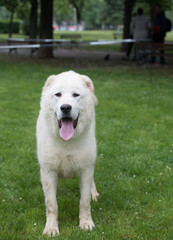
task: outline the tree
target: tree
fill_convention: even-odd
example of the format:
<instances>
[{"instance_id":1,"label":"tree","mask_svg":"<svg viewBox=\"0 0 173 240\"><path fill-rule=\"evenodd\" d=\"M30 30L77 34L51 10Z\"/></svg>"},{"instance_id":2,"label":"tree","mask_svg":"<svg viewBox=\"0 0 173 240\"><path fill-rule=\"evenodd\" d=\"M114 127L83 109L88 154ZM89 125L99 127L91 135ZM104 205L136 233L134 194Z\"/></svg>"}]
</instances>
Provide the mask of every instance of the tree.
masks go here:
<instances>
[{"instance_id":1,"label":"tree","mask_svg":"<svg viewBox=\"0 0 173 240\"><path fill-rule=\"evenodd\" d=\"M136 0L125 0L124 5L124 22L123 20L124 26L123 36L124 40L125 38L129 38L130 32L130 23L131 21L133 8L136 2Z\"/></svg>"},{"instance_id":2,"label":"tree","mask_svg":"<svg viewBox=\"0 0 173 240\"><path fill-rule=\"evenodd\" d=\"M102 16L102 20L105 24L111 26L109 25L115 26L119 24L122 24L123 20L124 3L124 0L105 0L105 4L106 3L104 7Z\"/></svg>"},{"instance_id":3,"label":"tree","mask_svg":"<svg viewBox=\"0 0 173 240\"><path fill-rule=\"evenodd\" d=\"M41 8L40 25L40 39L52 39L53 37L53 28L52 24L53 18L53 0L41 0ZM53 56L53 48L51 47L41 47L38 52L38 56L42 58L52 58Z\"/></svg>"},{"instance_id":4,"label":"tree","mask_svg":"<svg viewBox=\"0 0 173 240\"><path fill-rule=\"evenodd\" d=\"M103 16L103 12L105 5L105 1L103 0L94 0L96 1L91 0L87 0L84 6L82 14L82 19L85 23L85 27L88 29L97 29L101 28ZM92 12L91 10L92 8Z\"/></svg>"},{"instance_id":5,"label":"tree","mask_svg":"<svg viewBox=\"0 0 173 240\"><path fill-rule=\"evenodd\" d=\"M19 0L0 0L0 4L1 6L5 6L8 11L10 12L10 16L9 29L9 38L13 37L12 36L12 29L14 14L18 6L19 2Z\"/></svg>"},{"instance_id":6,"label":"tree","mask_svg":"<svg viewBox=\"0 0 173 240\"><path fill-rule=\"evenodd\" d=\"M69 2L68 0L65 0L61 1L54 1L54 17L57 23L60 24L64 21L69 23L73 21L74 19L73 7Z\"/></svg>"},{"instance_id":7,"label":"tree","mask_svg":"<svg viewBox=\"0 0 173 240\"><path fill-rule=\"evenodd\" d=\"M166 13L166 15L171 21L173 24L173 10L168 10Z\"/></svg>"},{"instance_id":8,"label":"tree","mask_svg":"<svg viewBox=\"0 0 173 240\"><path fill-rule=\"evenodd\" d=\"M171 9L173 2L172 0L138 0L138 2L144 2L150 5L150 7L152 7L156 5L161 5L161 6L164 11L170 9Z\"/></svg>"},{"instance_id":9,"label":"tree","mask_svg":"<svg viewBox=\"0 0 173 240\"><path fill-rule=\"evenodd\" d=\"M29 35L29 22L30 6L30 0L24 0L26 1L21 1L19 2L17 7L15 16L19 19L21 20L21 25L22 33L25 35Z\"/></svg>"},{"instance_id":10,"label":"tree","mask_svg":"<svg viewBox=\"0 0 173 240\"><path fill-rule=\"evenodd\" d=\"M37 38L37 16L38 4L38 0L20 0L20 2L18 4L17 11L16 9L17 17L22 20L23 24L22 25L23 30L23 34L28 35L29 35L29 38L33 39Z\"/></svg>"},{"instance_id":11,"label":"tree","mask_svg":"<svg viewBox=\"0 0 173 240\"><path fill-rule=\"evenodd\" d=\"M77 21L78 25L81 21L82 19L82 12L84 5L85 0L69 0L69 3L76 9Z\"/></svg>"},{"instance_id":12,"label":"tree","mask_svg":"<svg viewBox=\"0 0 173 240\"><path fill-rule=\"evenodd\" d=\"M30 2L31 6L30 15L30 25L29 23L30 32L29 37L32 39L36 39L37 37L37 14L38 4L38 0L31 0Z\"/></svg>"},{"instance_id":13,"label":"tree","mask_svg":"<svg viewBox=\"0 0 173 240\"><path fill-rule=\"evenodd\" d=\"M0 6L0 19L1 19L5 20L3 19L8 20L10 16L10 15L9 11L3 6Z\"/></svg>"},{"instance_id":14,"label":"tree","mask_svg":"<svg viewBox=\"0 0 173 240\"><path fill-rule=\"evenodd\" d=\"M148 5L150 8L150 18L152 23L154 22L155 14L154 8L156 5L160 5L161 6L163 11L170 10L173 4L173 0L138 0L139 3L143 2L147 4L148 4Z\"/></svg>"}]
</instances>

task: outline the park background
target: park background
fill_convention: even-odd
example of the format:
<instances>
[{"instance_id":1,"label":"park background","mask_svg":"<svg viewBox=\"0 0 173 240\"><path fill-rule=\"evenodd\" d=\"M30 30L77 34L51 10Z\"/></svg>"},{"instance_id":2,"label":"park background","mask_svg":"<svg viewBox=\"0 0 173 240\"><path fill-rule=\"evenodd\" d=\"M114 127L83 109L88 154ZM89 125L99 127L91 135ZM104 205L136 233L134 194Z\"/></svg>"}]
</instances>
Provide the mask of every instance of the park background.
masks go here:
<instances>
[{"instance_id":1,"label":"park background","mask_svg":"<svg viewBox=\"0 0 173 240\"><path fill-rule=\"evenodd\" d=\"M20 54L9 56L7 52L0 52L0 168L0 239L6 240L31 239L49 239L42 235L45 222L45 210L43 193L40 181L39 168L36 155L35 127L39 109L41 90L48 76L72 69L82 74L88 75L94 82L96 95L99 101L96 111L96 130L98 153L95 171L95 178L100 197L97 203L92 203L92 215L96 226L93 231L81 231L78 226L78 214L79 198L78 179L68 180L60 180L57 191L57 196L59 207L59 221L60 235L53 239L64 239L127 240L173 240L173 116L173 77L172 60L166 61L165 65L153 65L147 64L139 65L132 61L125 62L121 60L122 52L122 45L107 45L72 49L66 49L66 51L88 51L88 58L68 57L53 57L54 53L40 58L36 56L31 58L28 54ZM138 7L143 7L146 15L150 18L152 7L157 3L162 4L168 18L173 19L172 8L172 1L166 0L155 1L151 0L145 1L93 0L37 1L4 0L0 2L0 26L7 26L4 33L0 27L0 43L4 44L6 38L11 34L12 37L34 37L31 26L31 14L32 4L38 2L37 15L37 27L36 36L41 38L41 4L52 2L53 20L60 27L65 20L72 26L76 23L83 23L86 29L79 31L73 31L73 33L81 33L82 40L93 41L101 39L109 40L114 38L113 33L118 32L117 38L124 38L128 32L129 20ZM118 58L105 61L102 57L95 59L93 52L117 54ZM46 37L60 38L60 34L69 32L51 28L51 32L46 33ZM173 42L173 32L168 32L165 41ZM77 11L74 4L81 4L80 16L76 17ZM9 26L12 18L13 28ZM15 23L19 30L15 32Z\"/></svg>"}]
</instances>

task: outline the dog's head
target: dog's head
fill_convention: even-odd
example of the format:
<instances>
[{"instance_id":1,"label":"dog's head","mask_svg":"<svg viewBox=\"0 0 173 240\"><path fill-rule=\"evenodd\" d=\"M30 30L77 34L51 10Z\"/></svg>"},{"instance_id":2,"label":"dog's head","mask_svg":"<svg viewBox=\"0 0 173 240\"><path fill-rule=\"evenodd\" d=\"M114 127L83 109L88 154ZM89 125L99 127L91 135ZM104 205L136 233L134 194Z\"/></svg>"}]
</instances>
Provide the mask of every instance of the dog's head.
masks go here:
<instances>
[{"instance_id":1,"label":"dog's head","mask_svg":"<svg viewBox=\"0 0 173 240\"><path fill-rule=\"evenodd\" d=\"M55 123L61 138L66 141L70 140L73 136L81 134L91 122L94 117L94 106L97 102L97 99L94 94L94 87L92 82L90 78L84 75L81 75L72 71L68 71L57 75L53 75L48 78L43 88L42 96L41 107L45 113L50 123Z\"/></svg>"}]
</instances>

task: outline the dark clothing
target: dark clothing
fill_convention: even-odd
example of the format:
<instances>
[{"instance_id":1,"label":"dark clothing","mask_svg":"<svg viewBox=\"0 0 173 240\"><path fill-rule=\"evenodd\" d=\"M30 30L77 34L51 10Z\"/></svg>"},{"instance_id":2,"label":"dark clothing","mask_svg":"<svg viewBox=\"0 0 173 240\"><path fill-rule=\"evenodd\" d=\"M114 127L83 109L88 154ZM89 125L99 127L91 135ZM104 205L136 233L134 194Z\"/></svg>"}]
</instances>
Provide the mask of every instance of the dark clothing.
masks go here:
<instances>
[{"instance_id":1,"label":"dark clothing","mask_svg":"<svg viewBox=\"0 0 173 240\"><path fill-rule=\"evenodd\" d=\"M159 34L154 34L152 40L154 41L152 42L159 43L164 43L164 39L165 35Z\"/></svg>"},{"instance_id":2,"label":"dark clothing","mask_svg":"<svg viewBox=\"0 0 173 240\"><path fill-rule=\"evenodd\" d=\"M154 34L159 34L163 36L165 36L166 32L166 21L165 14L162 12L161 12L157 14L155 18L154 25Z\"/></svg>"},{"instance_id":3,"label":"dark clothing","mask_svg":"<svg viewBox=\"0 0 173 240\"><path fill-rule=\"evenodd\" d=\"M166 21L165 14L162 12L161 12L157 14L155 18L154 25L153 33L152 42L157 43L164 43L164 39L166 34ZM160 63L164 63L164 58L162 55L160 58ZM155 57L152 57L152 62L155 62Z\"/></svg>"},{"instance_id":4,"label":"dark clothing","mask_svg":"<svg viewBox=\"0 0 173 240\"><path fill-rule=\"evenodd\" d=\"M165 14L162 12L161 12L157 14L155 18L154 25L153 40L153 42L163 43L164 42L164 38L166 34L166 21Z\"/></svg>"}]
</instances>

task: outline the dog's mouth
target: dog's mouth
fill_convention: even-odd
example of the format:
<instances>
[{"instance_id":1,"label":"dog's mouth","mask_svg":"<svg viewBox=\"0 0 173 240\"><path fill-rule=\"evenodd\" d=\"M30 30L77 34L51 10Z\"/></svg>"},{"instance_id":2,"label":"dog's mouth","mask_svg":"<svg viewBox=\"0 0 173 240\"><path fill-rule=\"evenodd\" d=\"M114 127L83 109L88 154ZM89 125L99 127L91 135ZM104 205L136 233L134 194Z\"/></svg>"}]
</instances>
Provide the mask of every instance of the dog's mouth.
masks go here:
<instances>
[{"instance_id":1,"label":"dog's mouth","mask_svg":"<svg viewBox=\"0 0 173 240\"><path fill-rule=\"evenodd\" d=\"M77 126L78 122L78 116L74 121L72 118L66 117L64 118L63 118L60 120L58 120L58 125L60 129L59 133L60 133L61 138L65 141L66 141L70 140L73 136L74 134L74 130Z\"/></svg>"},{"instance_id":2,"label":"dog's mouth","mask_svg":"<svg viewBox=\"0 0 173 240\"><path fill-rule=\"evenodd\" d=\"M59 128L61 128L63 124L70 124L68 123L72 124L74 129L77 127L78 122L78 118L77 116L76 120L71 119L73 118L66 117L64 118L63 118L60 120L58 120L58 124Z\"/></svg>"}]
</instances>

